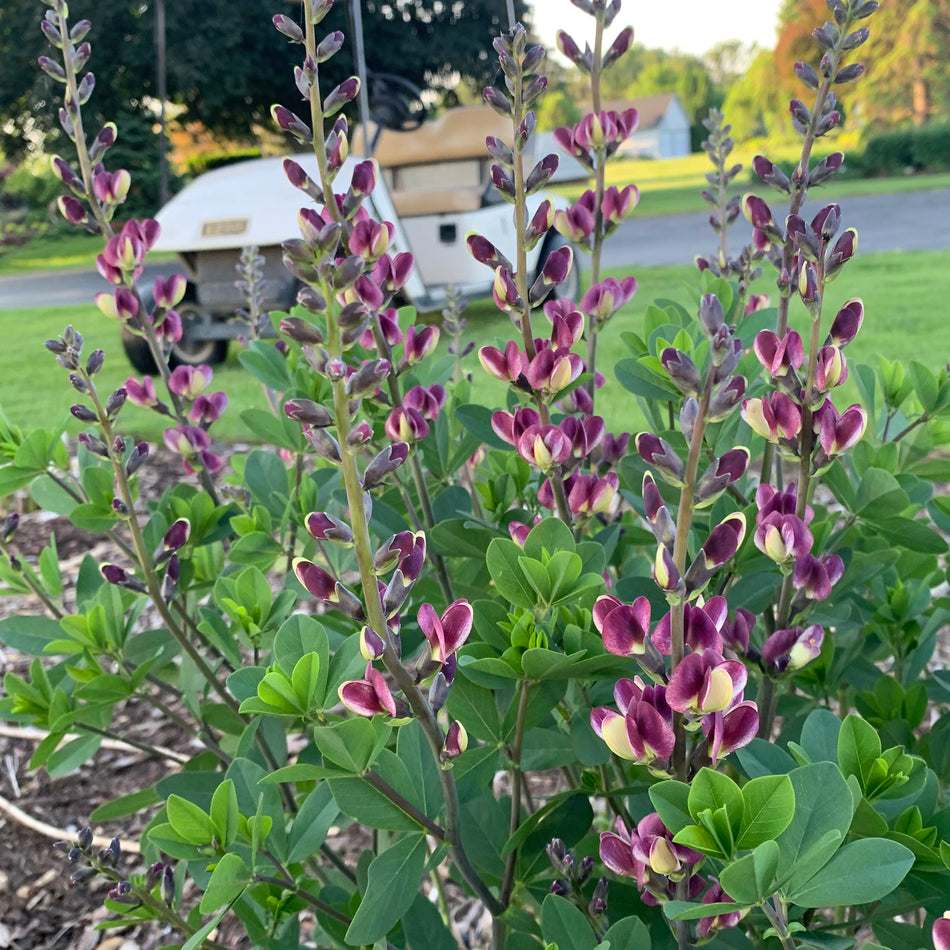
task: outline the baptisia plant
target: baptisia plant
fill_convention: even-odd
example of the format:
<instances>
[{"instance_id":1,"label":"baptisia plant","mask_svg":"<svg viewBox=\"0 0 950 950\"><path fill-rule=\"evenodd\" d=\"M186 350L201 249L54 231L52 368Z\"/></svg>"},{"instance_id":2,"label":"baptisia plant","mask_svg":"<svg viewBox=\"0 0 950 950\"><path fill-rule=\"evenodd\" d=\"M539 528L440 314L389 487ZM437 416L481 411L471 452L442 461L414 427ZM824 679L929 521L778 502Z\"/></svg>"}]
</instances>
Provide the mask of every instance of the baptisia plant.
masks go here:
<instances>
[{"instance_id":1,"label":"baptisia plant","mask_svg":"<svg viewBox=\"0 0 950 950\"><path fill-rule=\"evenodd\" d=\"M812 145L840 121L832 91L861 74L846 57L863 43L874 3L828 0L833 20L816 30L820 63L796 68L815 100L790 106L804 144L794 171L756 157L754 173L789 198L786 216L756 196L730 196L732 142L720 116L708 120L717 254L702 260L689 307L665 299L624 329L637 279L602 268L603 241L636 209L636 186L607 186L607 164L637 127L636 111L603 108L601 74L631 50L632 29L614 30L620 0L574 0L592 18L592 47L559 33L560 52L591 81L592 113L555 134L560 147L591 171L592 187L564 208L534 197L558 167L553 154L530 160L545 54L517 24L494 41L502 78L484 100L512 123L510 136L488 138L492 185L512 209L513 250L469 234L469 252L493 272L493 297L516 336L478 349L482 369L509 387L504 408L472 405L459 314L447 315L453 350L440 356L440 331L397 304L415 263L396 243L397 229L371 214L383 174L372 157L352 157L345 109L360 91L355 77L325 90L320 70L345 44L341 31L321 32L332 3L309 0L273 24L301 53L294 80L304 106L273 106L273 120L307 152L283 160L285 177L300 192L299 237L284 243L284 263L301 284L295 310L270 318L256 251L245 251L239 269L251 334L239 361L262 385L263 403L241 418L262 445L226 463L210 436L227 403L206 366L169 368L164 348L179 335L183 277L159 279L147 307L136 283L158 230L154 220L110 224L131 183L101 163L117 133L108 125L88 144L80 108L92 93L86 20L70 27L63 0L48 0L43 30L62 57L40 65L67 89L61 121L77 148L78 171L57 157L66 218L102 234L100 310L148 342L160 370L104 395L95 388L105 357L71 327L49 344L82 397L71 411L84 425L74 467L56 433L4 432L2 482L114 542L113 563L86 561L69 589L51 545L36 558L19 546L15 513L0 525L1 577L8 590L36 595L48 615L0 620L0 641L35 657L27 675L7 673L2 712L46 730L32 763L57 775L83 765L111 734L167 759L161 780L93 811L95 825L146 811L140 867L118 839L94 846L91 828L63 846L75 883L109 879L108 909L124 923L162 922L168 947L221 947L240 939L269 950L303 946L570 948L717 945L850 948L868 932L892 950L944 945L950 821L941 790L950 777L949 683L925 670L948 607L936 589L944 568L948 512L930 485L947 467L929 458L950 400L947 373L884 365L879 379L844 356L866 316L860 298L832 292L857 244L835 203L805 215L806 193L842 168L840 154L812 162ZM165 445L182 460L182 480L142 505L135 484L150 448L119 430L127 400L167 417ZM617 381L637 398L647 424L638 435L608 432L596 391ZM135 726L147 706L173 726L178 739L157 751ZM553 228L569 239L531 280L526 255ZM576 255L589 254L589 287L576 301L561 296ZM632 355L606 368L596 340L616 331ZM733 259L725 234L743 210L754 231ZM778 308L751 289L765 267L775 267ZM847 408L837 393L857 378L862 401Z\"/></svg>"}]
</instances>

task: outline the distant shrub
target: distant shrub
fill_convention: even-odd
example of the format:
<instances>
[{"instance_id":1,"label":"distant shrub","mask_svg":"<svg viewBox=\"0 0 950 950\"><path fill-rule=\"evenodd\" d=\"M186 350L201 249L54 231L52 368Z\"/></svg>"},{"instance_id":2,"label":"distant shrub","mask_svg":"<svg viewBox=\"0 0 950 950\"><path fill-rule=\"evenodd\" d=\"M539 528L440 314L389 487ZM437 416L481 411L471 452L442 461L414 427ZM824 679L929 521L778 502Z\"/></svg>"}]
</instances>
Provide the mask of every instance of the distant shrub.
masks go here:
<instances>
[{"instance_id":1,"label":"distant shrub","mask_svg":"<svg viewBox=\"0 0 950 950\"><path fill-rule=\"evenodd\" d=\"M215 169L246 160L260 158L262 153L260 149L254 148L246 148L233 150L199 154L188 159L185 163L185 174L190 177L195 177Z\"/></svg>"},{"instance_id":2,"label":"distant shrub","mask_svg":"<svg viewBox=\"0 0 950 950\"><path fill-rule=\"evenodd\" d=\"M909 169L935 171L950 169L950 123L928 125L917 128L906 128L873 135L869 137L865 145L862 160L867 174L894 173Z\"/></svg>"}]
</instances>

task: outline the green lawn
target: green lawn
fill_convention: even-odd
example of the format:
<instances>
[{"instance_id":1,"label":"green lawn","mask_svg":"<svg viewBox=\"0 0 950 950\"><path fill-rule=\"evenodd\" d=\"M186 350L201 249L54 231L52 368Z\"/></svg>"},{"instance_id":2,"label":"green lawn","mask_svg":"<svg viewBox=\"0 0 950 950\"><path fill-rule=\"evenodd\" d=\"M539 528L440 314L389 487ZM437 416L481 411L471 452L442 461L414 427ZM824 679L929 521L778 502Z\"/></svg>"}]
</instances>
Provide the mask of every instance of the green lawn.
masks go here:
<instances>
[{"instance_id":1,"label":"green lawn","mask_svg":"<svg viewBox=\"0 0 950 950\"><path fill-rule=\"evenodd\" d=\"M695 153L681 158L663 160L633 159L615 161L607 165L607 184L621 186L632 183L641 191L637 215L652 216L703 211L709 208L700 196L701 189L710 187L704 176L713 168L705 153ZM853 179L838 177L833 180L835 200L861 195L898 193L913 191L950 188L950 173L937 174ZM751 171L751 162L757 151L750 148L737 148L730 156L730 162L740 162L743 166L730 193L742 194L752 189L765 196L770 192ZM791 147L767 148L762 151L787 171L791 170L799 156ZM554 189L572 201L587 188L588 184L572 184Z\"/></svg>"},{"instance_id":2,"label":"green lawn","mask_svg":"<svg viewBox=\"0 0 950 950\"><path fill-rule=\"evenodd\" d=\"M103 242L100 237L83 232L75 233L62 231L46 236L35 238L26 244L14 247L0 248L0 275L5 275L79 268L86 269L94 267L96 257L102 250ZM151 263L174 258L172 254L157 253L150 254L149 259Z\"/></svg>"},{"instance_id":3,"label":"green lawn","mask_svg":"<svg viewBox=\"0 0 950 950\"><path fill-rule=\"evenodd\" d=\"M826 327L842 304L852 297L861 297L865 306L865 322L856 340L845 350L849 362L864 362L876 366L879 354L905 363L914 358L938 370L950 357L950 327L946 302L950 297L950 272L945 251L858 255L828 288L825 310ZM645 422L633 397L613 379L612 364L629 353L619 335L625 330L638 328L647 304L659 296L679 301L694 312L698 294L694 267L633 268L639 290L630 305L614 317L602 335L598 350L598 368L608 379L607 385L597 393L597 412L605 417L609 431L640 431ZM469 316L468 337L481 345L516 336L508 320L481 303ZM504 406L505 387L486 375L475 362L472 369L475 401ZM834 398L840 409L859 399L858 391L850 379ZM800 302L791 311L792 325L804 334L807 316ZM766 272L754 287L757 292L774 293L774 279ZM534 336L541 336L545 329L537 325Z\"/></svg>"},{"instance_id":4,"label":"green lawn","mask_svg":"<svg viewBox=\"0 0 950 950\"><path fill-rule=\"evenodd\" d=\"M945 363L950 352L950 323L947 319L946 301L950 298L950 273L944 252L865 255L852 261L828 290L827 322L848 298L859 295L865 302L866 320L860 335L847 350L848 360L875 363L879 354L903 361L918 359L936 368ZM68 406L78 400L64 372L42 345L45 339L58 335L69 321L84 334L88 351L101 346L108 356L99 383L106 392L123 383L131 371L122 353L117 326L92 306L67 308L44 308L4 312L5 344L0 351L0 405L12 421L21 425L57 426L70 418L69 431L76 433L81 427L68 416ZM632 303L609 324L600 342L600 370L612 381L612 363L627 354L619 333L637 327L647 304L657 297L673 298L692 308L695 300L696 273L692 267L648 267L635 271L640 287ZM261 390L236 360L237 346L233 344L230 361L216 372L213 386L227 391L232 404L212 432L220 439L232 442L250 439L238 416L244 408L265 405ZM598 412L604 415L611 431L636 431L644 425L633 398L614 381L598 393ZM479 345L492 344L515 336L510 322L485 301L470 307L466 337ZM505 403L505 387L482 372L475 351L466 358L466 369L473 375L473 399L484 404L502 407ZM121 427L127 434L157 440L168 422L154 413L129 405L122 412ZM836 402L843 406L858 398L850 382ZM793 313L793 322L804 323L804 312L800 306ZM769 279L763 276L756 289L767 293ZM539 325L535 335L541 335L545 328Z\"/></svg>"}]
</instances>

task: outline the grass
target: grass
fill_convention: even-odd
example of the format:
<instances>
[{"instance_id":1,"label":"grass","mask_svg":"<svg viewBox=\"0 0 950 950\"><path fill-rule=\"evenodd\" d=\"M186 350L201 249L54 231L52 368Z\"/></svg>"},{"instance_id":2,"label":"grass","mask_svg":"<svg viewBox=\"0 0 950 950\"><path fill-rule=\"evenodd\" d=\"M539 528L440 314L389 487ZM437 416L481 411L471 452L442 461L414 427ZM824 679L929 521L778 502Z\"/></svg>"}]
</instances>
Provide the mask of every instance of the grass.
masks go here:
<instances>
[{"instance_id":1,"label":"grass","mask_svg":"<svg viewBox=\"0 0 950 950\"><path fill-rule=\"evenodd\" d=\"M72 269L92 269L95 265L95 257L102 251L103 242L101 237L85 233L75 233L64 231L58 231L51 234L35 238L25 244L13 247L0 248L0 276L28 273ZM174 258L173 254L161 254L156 252L150 255L150 262Z\"/></svg>"},{"instance_id":2,"label":"grass","mask_svg":"<svg viewBox=\"0 0 950 950\"><path fill-rule=\"evenodd\" d=\"M905 362L916 358L936 369L950 354L950 322L946 318L946 302L950 297L950 274L944 252L868 254L849 263L827 293L826 322L847 299L857 295L865 301L866 318L861 333L847 351L848 360L876 364L878 355ZM0 406L11 421L22 426L65 426L73 434L82 428L68 413L69 405L78 401L65 372L42 347L43 340L60 335L66 322L74 324L85 336L87 352L101 346L107 354L99 385L106 393L124 382L132 371L123 357L117 326L93 307L45 308L4 312L5 341L0 353ZM633 301L610 322L601 339L599 354L608 385L598 393L598 409L611 431L639 431L644 421L635 400L612 379L612 363L628 354L619 334L625 330L638 328L647 304L659 296L674 299L694 309L696 273L692 267L656 267L637 270L639 289ZM228 363L217 369L213 386L228 393L231 405L212 431L221 441L251 441L239 417L245 408L266 406L260 386L239 366L234 345ZM468 312L467 338L478 345L493 344L516 336L510 322L485 301L475 303ZM152 412L127 404L120 419L123 433L158 441L168 421ZM475 351L466 358L465 368L473 377L472 400L490 406L505 406L506 387L481 371ZM850 380L836 400L841 408L858 399ZM800 305L792 311L800 330L806 318ZM769 278L764 276L757 289L766 292ZM538 325L536 336L545 331Z\"/></svg>"},{"instance_id":3,"label":"grass","mask_svg":"<svg viewBox=\"0 0 950 950\"><path fill-rule=\"evenodd\" d=\"M870 254L852 260L828 289L824 323L827 327L839 307L852 297L861 297L865 306L865 320L861 332L845 353L849 361L877 365L879 355L906 363L914 358L936 369L945 364L950 353L950 322L946 318L946 301L950 292L950 274L944 252ZM629 354L620 333L639 328L646 306L659 296L676 300L695 313L696 273L693 267L654 267L635 270L639 286L634 300L607 325L598 345L599 368L609 381L597 395L597 413L604 416L609 431L639 431L646 425L638 404L613 378L613 363ZM468 338L480 345L516 336L508 320L481 303L469 317ZM489 405L504 406L506 387L487 376L476 364L473 373L473 401ZM850 379L834 398L840 409L859 400L857 389ZM807 342L806 315L800 302L792 308L791 321ZM768 292L769 275L765 273L756 286L757 292ZM542 334L542 327L536 327L535 336Z\"/></svg>"},{"instance_id":4,"label":"grass","mask_svg":"<svg viewBox=\"0 0 950 950\"><path fill-rule=\"evenodd\" d=\"M607 184L621 186L634 182L640 191L638 216L656 216L681 213L706 211L708 207L700 196L701 189L710 187L704 176L712 167L705 153L696 153L680 158L663 160L633 159L613 161L607 165ZM890 194L924 190L950 188L950 173L874 178L833 178L834 200L863 195ZM751 171L751 161L757 151L751 148L736 148L730 160L744 165L730 193L743 193L755 187L759 193L765 194L761 182ZM768 148L763 151L789 172L799 157L791 147ZM588 184L572 184L553 189L570 200L576 200Z\"/></svg>"}]
</instances>

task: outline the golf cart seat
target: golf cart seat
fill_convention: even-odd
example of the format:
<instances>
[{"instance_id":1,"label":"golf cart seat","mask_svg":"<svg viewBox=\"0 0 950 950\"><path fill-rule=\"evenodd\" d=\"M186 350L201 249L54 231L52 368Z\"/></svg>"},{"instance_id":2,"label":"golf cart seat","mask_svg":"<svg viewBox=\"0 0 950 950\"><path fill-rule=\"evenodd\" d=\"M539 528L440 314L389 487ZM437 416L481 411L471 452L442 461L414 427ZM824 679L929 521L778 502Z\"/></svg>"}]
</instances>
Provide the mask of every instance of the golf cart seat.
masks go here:
<instances>
[{"instance_id":1,"label":"golf cart seat","mask_svg":"<svg viewBox=\"0 0 950 950\"><path fill-rule=\"evenodd\" d=\"M374 156L379 163L399 217L470 212L482 207L498 196L489 188L491 159L486 150L485 140L488 135L511 139L511 123L486 106L472 106L453 109L412 131L406 132L383 130L378 139ZM358 153L363 145L358 131L352 148Z\"/></svg>"}]
</instances>

